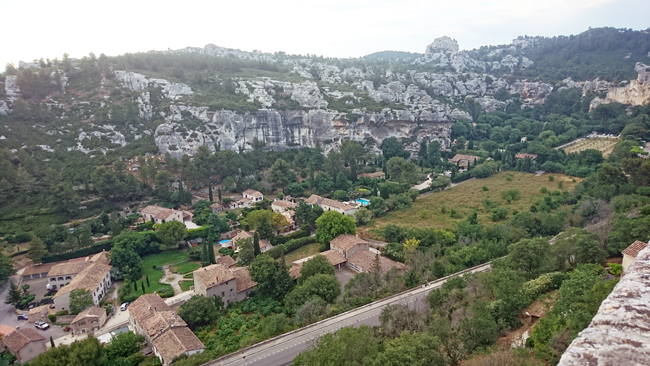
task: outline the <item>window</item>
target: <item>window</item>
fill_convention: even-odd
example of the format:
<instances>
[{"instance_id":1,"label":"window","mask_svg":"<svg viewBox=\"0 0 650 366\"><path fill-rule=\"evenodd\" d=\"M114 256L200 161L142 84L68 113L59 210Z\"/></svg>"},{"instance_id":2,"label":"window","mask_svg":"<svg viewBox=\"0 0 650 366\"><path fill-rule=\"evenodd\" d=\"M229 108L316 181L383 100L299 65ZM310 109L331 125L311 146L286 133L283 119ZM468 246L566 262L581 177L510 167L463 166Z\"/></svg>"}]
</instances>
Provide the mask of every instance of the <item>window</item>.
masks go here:
<instances>
[{"instance_id":1,"label":"window","mask_svg":"<svg viewBox=\"0 0 650 366\"><path fill-rule=\"evenodd\" d=\"M58 280L62 281L65 279L62 277L58 277Z\"/></svg>"},{"instance_id":2,"label":"window","mask_svg":"<svg viewBox=\"0 0 650 366\"><path fill-rule=\"evenodd\" d=\"M222 297L225 296L225 292L222 292Z\"/></svg>"},{"instance_id":3,"label":"window","mask_svg":"<svg viewBox=\"0 0 650 366\"><path fill-rule=\"evenodd\" d=\"M71 278L71 276L66 276L66 280L70 280Z\"/></svg>"},{"instance_id":4,"label":"window","mask_svg":"<svg viewBox=\"0 0 650 366\"><path fill-rule=\"evenodd\" d=\"M233 289L231 287L230 291L231 293Z\"/></svg>"},{"instance_id":5,"label":"window","mask_svg":"<svg viewBox=\"0 0 650 366\"><path fill-rule=\"evenodd\" d=\"M56 278L50 278L51 283L52 282L55 282L56 280Z\"/></svg>"},{"instance_id":6,"label":"window","mask_svg":"<svg viewBox=\"0 0 650 366\"><path fill-rule=\"evenodd\" d=\"M57 285L53 285L52 288L53 289L57 289Z\"/></svg>"}]
</instances>

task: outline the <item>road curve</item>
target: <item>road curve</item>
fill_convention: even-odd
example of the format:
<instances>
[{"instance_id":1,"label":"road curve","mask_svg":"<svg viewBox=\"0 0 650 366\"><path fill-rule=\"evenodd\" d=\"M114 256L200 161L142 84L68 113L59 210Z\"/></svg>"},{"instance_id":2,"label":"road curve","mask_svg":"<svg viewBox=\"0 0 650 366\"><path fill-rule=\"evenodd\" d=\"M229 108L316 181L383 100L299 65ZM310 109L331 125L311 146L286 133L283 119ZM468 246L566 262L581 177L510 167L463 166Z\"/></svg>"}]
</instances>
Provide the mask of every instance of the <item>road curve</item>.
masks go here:
<instances>
[{"instance_id":1,"label":"road curve","mask_svg":"<svg viewBox=\"0 0 650 366\"><path fill-rule=\"evenodd\" d=\"M324 334L334 332L344 327L364 325L374 326L379 324L379 316L384 306L398 304L411 305L424 304L427 295L431 290L441 287L447 279L469 273L484 272L492 267L488 263L470 268L432 282L427 286L421 286L360 307L341 314L262 342L206 363L201 366L242 366L246 365L263 366L280 366L290 364L299 353L305 350Z\"/></svg>"}]
</instances>

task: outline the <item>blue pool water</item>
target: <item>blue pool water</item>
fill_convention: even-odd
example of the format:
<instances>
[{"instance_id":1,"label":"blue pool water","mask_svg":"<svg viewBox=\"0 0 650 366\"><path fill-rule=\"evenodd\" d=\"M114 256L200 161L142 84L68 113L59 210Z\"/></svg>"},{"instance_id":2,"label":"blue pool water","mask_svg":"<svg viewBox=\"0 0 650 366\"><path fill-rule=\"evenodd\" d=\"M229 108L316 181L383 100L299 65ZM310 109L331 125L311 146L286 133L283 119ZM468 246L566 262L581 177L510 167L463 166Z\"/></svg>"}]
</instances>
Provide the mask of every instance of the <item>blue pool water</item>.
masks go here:
<instances>
[{"instance_id":1,"label":"blue pool water","mask_svg":"<svg viewBox=\"0 0 650 366\"><path fill-rule=\"evenodd\" d=\"M370 201L366 199L360 198L355 200L363 206L369 205L370 203Z\"/></svg>"},{"instance_id":2,"label":"blue pool water","mask_svg":"<svg viewBox=\"0 0 650 366\"><path fill-rule=\"evenodd\" d=\"M230 240L223 240L218 243L220 244L218 245L223 246L230 243Z\"/></svg>"}]
</instances>

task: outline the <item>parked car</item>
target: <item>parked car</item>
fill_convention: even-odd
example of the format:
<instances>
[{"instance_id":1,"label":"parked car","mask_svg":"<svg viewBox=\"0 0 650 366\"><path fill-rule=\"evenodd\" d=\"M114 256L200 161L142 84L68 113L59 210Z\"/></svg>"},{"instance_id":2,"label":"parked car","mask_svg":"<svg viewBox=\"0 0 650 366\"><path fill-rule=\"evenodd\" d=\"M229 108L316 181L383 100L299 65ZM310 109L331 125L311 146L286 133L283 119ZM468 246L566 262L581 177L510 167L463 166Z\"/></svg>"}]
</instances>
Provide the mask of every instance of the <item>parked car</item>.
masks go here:
<instances>
[{"instance_id":1,"label":"parked car","mask_svg":"<svg viewBox=\"0 0 650 366\"><path fill-rule=\"evenodd\" d=\"M37 321L35 322L35 326L37 329L46 330L51 326L49 324L43 321Z\"/></svg>"},{"instance_id":2,"label":"parked car","mask_svg":"<svg viewBox=\"0 0 650 366\"><path fill-rule=\"evenodd\" d=\"M125 311L128 308L129 302L126 302L122 304L120 308L121 311Z\"/></svg>"},{"instance_id":3,"label":"parked car","mask_svg":"<svg viewBox=\"0 0 650 366\"><path fill-rule=\"evenodd\" d=\"M17 317L18 320L28 320L28 315L26 314L19 314Z\"/></svg>"}]
</instances>

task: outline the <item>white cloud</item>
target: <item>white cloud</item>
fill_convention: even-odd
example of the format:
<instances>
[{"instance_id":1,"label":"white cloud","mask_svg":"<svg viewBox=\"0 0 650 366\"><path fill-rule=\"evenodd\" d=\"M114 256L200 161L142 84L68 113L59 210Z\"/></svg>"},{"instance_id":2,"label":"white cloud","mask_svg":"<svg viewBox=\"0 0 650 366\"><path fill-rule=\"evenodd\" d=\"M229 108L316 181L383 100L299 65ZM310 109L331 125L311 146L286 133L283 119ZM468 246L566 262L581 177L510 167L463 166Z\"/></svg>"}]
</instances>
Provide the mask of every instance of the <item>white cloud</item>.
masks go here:
<instances>
[{"instance_id":1,"label":"white cloud","mask_svg":"<svg viewBox=\"0 0 650 366\"><path fill-rule=\"evenodd\" d=\"M508 43L519 35L540 35L547 36L577 34L591 27L609 26L642 29L649 27L650 2L646 0L550 0L539 2L516 0L491 1L485 0L435 1L427 0L333 0L325 2L286 0L215 1L211 2L192 0L181 2L137 1L118 0L100 3L75 0L45 1L12 1L2 6L4 35L0 51L0 64L38 58L61 58L65 52L76 58L92 52L113 55L131 52L200 46L210 43L225 47L272 52L278 51L339 57L356 57L382 50L398 50L421 52L436 38L445 35L457 39L462 49L472 49L484 45Z\"/></svg>"}]
</instances>

